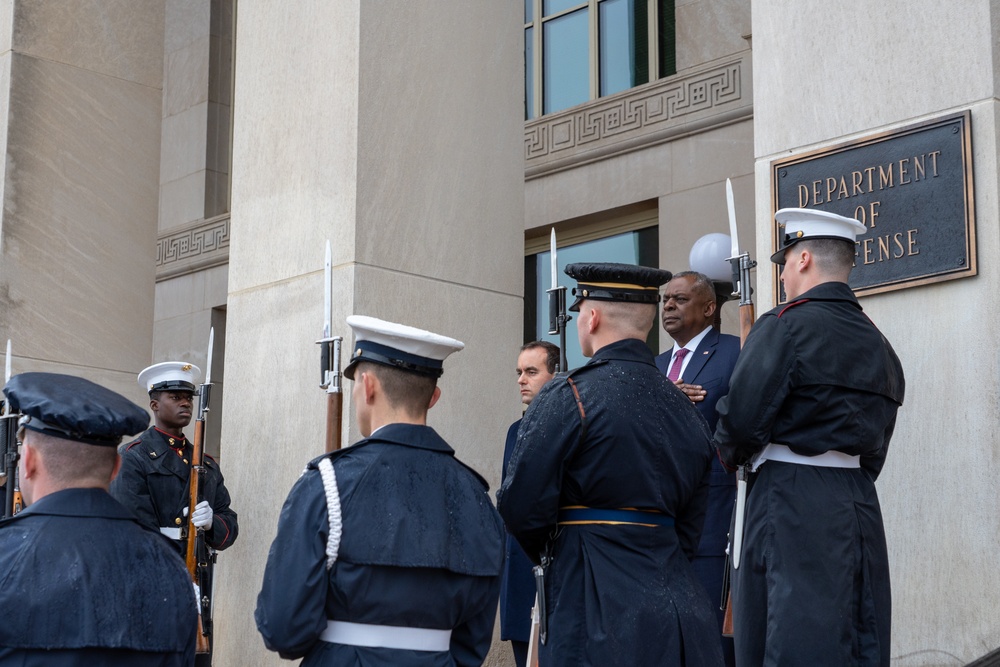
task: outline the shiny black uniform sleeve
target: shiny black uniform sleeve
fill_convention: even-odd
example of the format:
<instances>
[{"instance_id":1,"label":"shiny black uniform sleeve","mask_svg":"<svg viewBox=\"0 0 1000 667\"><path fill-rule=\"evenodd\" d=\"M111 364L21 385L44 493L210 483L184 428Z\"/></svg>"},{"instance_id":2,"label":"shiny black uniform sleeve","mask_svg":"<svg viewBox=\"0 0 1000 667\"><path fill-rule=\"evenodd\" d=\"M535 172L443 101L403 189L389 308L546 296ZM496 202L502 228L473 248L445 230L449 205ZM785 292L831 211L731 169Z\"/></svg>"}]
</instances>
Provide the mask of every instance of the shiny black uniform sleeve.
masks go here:
<instances>
[{"instance_id":1,"label":"shiny black uniform sleeve","mask_svg":"<svg viewBox=\"0 0 1000 667\"><path fill-rule=\"evenodd\" d=\"M214 462L214 471L210 468L208 472L214 472L218 479L211 498L206 497L213 509L213 519L212 528L205 533L207 543L216 550L221 551L232 545L238 537L239 531L237 514L231 507L231 499L222 474L218 464Z\"/></svg>"},{"instance_id":2,"label":"shiny black uniform sleeve","mask_svg":"<svg viewBox=\"0 0 1000 667\"><path fill-rule=\"evenodd\" d=\"M729 394L721 398L717 406L719 417L715 438L723 463L731 469L741 465L771 442L772 427L792 386L792 373L795 363L794 347L787 328L780 318L767 313L755 323L747 338L732 375Z\"/></svg>"},{"instance_id":3,"label":"shiny black uniform sleeve","mask_svg":"<svg viewBox=\"0 0 1000 667\"><path fill-rule=\"evenodd\" d=\"M141 460L127 451L121 451L121 466L118 474L111 483L109 491L114 498L132 512L142 525L158 531L160 526L149 486L146 481L146 474L140 465Z\"/></svg>"},{"instance_id":4,"label":"shiny black uniform sleeve","mask_svg":"<svg viewBox=\"0 0 1000 667\"><path fill-rule=\"evenodd\" d=\"M582 426L581 417L571 388L565 378L558 377L545 385L529 406L520 425L516 444L506 471L504 481L497 493L498 502L497 507L508 529L534 563L539 563L541 554L557 522L566 461L574 456L579 446ZM544 418L554 412L566 417L561 419Z\"/></svg>"}]
</instances>

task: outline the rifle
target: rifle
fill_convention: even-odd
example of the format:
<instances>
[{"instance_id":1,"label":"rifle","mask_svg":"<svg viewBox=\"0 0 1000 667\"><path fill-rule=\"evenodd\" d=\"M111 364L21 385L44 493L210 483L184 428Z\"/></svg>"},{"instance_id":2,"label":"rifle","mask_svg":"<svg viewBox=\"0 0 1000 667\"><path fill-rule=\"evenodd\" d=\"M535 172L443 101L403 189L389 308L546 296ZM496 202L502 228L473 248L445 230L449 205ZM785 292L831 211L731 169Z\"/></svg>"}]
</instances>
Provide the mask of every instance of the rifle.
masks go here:
<instances>
[{"instance_id":1,"label":"rifle","mask_svg":"<svg viewBox=\"0 0 1000 667\"><path fill-rule=\"evenodd\" d=\"M316 341L321 347L321 378L320 387L327 392L327 410L325 452L329 453L341 449L341 429L343 405L343 396L341 382L341 345L343 338L339 336L331 336L332 326L331 274L332 270L331 245L327 239L324 269L324 319L322 339Z\"/></svg>"},{"instance_id":2,"label":"rifle","mask_svg":"<svg viewBox=\"0 0 1000 667\"><path fill-rule=\"evenodd\" d=\"M568 372L568 367L566 348L566 325L571 319L567 314L567 307L566 303L567 287L558 284L556 232L552 227L550 238L551 287L547 292L549 296L549 335L559 335L560 362L556 372Z\"/></svg>"},{"instance_id":3,"label":"rifle","mask_svg":"<svg viewBox=\"0 0 1000 667\"><path fill-rule=\"evenodd\" d=\"M732 247L732 256L728 259L732 265L733 285L733 296L739 298L740 338L742 348L755 320L755 313L750 282L750 270L757 265L756 261L750 259L748 252L740 253L738 240L733 193L730 179L726 178L726 190ZM729 637L733 636L734 627L729 575L729 562L731 558L734 570L739 568L742 545L742 528L749 464L744 464L737 469L737 491L735 533L730 541L731 551L727 560L723 583L724 610L725 610L722 634Z\"/></svg>"},{"instance_id":4,"label":"rifle","mask_svg":"<svg viewBox=\"0 0 1000 667\"><path fill-rule=\"evenodd\" d=\"M194 511L201 498L200 488L205 469L203 462L203 451L206 416L209 410L211 383L211 369L214 340L214 327L210 331L205 382L200 386L198 414L195 425L190 479L186 555L186 565L195 587L199 614L196 653L201 654L211 653L211 605L210 592L202 585L206 582L210 557L204 536L204 530L195 526L193 522Z\"/></svg>"},{"instance_id":5,"label":"rifle","mask_svg":"<svg viewBox=\"0 0 1000 667\"><path fill-rule=\"evenodd\" d=\"M0 402L0 408L2 423L0 427L0 456L4 466L5 480L5 494L2 518L9 518L23 509L23 501L19 488L18 477L19 443L17 439L18 421L21 414L12 412L9 403L5 400ZM8 338L6 349L5 370L5 385L11 376L11 342Z\"/></svg>"}]
</instances>

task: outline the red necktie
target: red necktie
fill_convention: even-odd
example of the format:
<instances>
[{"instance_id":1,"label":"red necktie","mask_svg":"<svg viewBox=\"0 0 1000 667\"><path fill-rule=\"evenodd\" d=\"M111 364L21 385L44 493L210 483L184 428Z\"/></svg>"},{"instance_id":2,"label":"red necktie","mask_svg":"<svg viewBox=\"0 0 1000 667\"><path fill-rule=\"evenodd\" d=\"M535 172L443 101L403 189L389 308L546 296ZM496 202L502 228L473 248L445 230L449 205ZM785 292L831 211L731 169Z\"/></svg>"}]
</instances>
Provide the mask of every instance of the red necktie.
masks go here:
<instances>
[{"instance_id":1,"label":"red necktie","mask_svg":"<svg viewBox=\"0 0 1000 667\"><path fill-rule=\"evenodd\" d=\"M672 382L676 382L679 377L684 358L690 351L686 348L682 348L678 350L666 378Z\"/></svg>"}]
</instances>

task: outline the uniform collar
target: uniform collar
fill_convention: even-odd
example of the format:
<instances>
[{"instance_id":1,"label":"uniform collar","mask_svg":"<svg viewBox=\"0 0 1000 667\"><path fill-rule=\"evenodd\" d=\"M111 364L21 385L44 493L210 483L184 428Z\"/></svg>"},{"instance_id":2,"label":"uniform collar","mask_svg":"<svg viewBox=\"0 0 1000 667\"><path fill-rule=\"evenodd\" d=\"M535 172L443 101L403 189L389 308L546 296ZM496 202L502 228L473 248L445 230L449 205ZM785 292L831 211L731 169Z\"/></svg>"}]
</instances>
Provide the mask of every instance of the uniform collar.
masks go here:
<instances>
[{"instance_id":1,"label":"uniform collar","mask_svg":"<svg viewBox=\"0 0 1000 667\"><path fill-rule=\"evenodd\" d=\"M100 517L114 519L135 520L130 512L123 506L112 498L106 490L95 488L69 488L49 494L28 506L9 521L33 515L79 517Z\"/></svg>"},{"instance_id":2,"label":"uniform collar","mask_svg":"<svg viewBox=\"0 0 1000 667\"><path fill-rule=\"evenodd\" d=\"M382 426L372 436L361 441L355 446L372 442L386 442L399 445L453 454L454 451L434 429L425 425L420 425L396 423Z\"/></svg>"},{"instance_id":3,"label":"uniform collar","mask_svg":"<svg viewBox=\"0 0 1000 667\"><path fill-rule=\"evenodd\" d=\"M791 301L794 302L805 300L826 301L845 301L850 303L860 310L862 309L856 297L848 284L837 281L831 281L814 286Z\"/></svg>"},{"instance_id":4,"label":"uniform collar","mask_svg":"<svg viewBox=\"0 0 1000 667\"><path fill-rule=\"evenodd\" d=\"M586 365L590 365L599 361L616 360L649 363L647 364L655 366L654 356L644 342L637 339L627 338L606 345L598 350Z\"/></svg>"},{"instance_id":5,"label":"uniform collar","mask_svg":"<svg viewBox=\"0 0 1000 667\"><path fill-rule=\"evenodd\" d=\"M152 430L157 433L164 442L170 447L176 450L181 450L189 443L183 434L179 437L166 432L154 426Z\"/></svg>"}]
</instances>

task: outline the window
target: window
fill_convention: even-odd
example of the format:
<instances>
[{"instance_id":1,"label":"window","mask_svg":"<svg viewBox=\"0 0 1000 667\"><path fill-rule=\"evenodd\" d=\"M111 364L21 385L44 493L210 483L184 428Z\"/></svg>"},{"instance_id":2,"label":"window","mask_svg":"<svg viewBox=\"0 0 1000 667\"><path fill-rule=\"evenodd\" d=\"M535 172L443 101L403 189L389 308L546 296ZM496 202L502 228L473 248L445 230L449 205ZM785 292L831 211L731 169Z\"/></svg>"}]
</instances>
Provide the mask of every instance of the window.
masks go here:
<instances>
[{"instance_id":1,"label":"window","mask_svg":"<svg viewBox=\"0 0 1000 667\"><path fill-rule=\"evenodd\" d=\"M675 73L674 0L525 0L525 118L529 119L568 108L592 99L613 94Z\"/></svg>"},{"instance_id":2,"label":"window","mask_svg":"<svg viewBox=\"0 0 1000 667\"><path fill-rule=\"evenodd\" d=\"M571 294L576 282L565 275L564 270L567 264L579 262L617 262L654 267L658 267L658 228L654 226L557 248L558 276L561 284L567 286L567 308L575 299ZM549 319L547 290L551 287L551 253L547 250L525 257L525 294L524 335L525 341L540 339L559 345L559 336L548 334ZM567 362L570 370L583 365L587 362L579 347L576 326L576 313L569 312L571 318L566 329ZM655 355L659 353L659 319L657 316L646 342Z\"/></svg>"}]
</instances>

